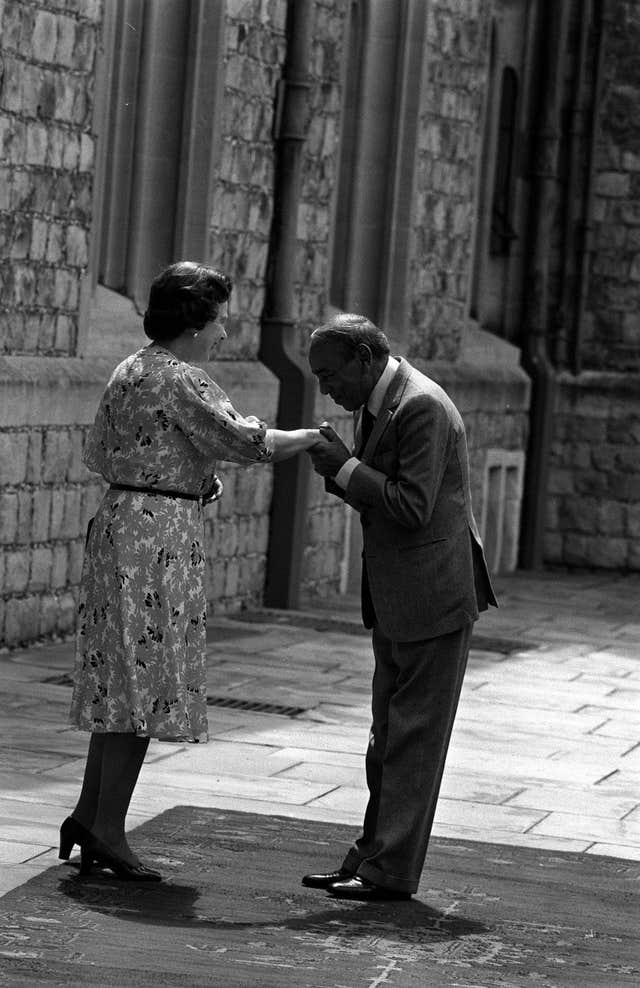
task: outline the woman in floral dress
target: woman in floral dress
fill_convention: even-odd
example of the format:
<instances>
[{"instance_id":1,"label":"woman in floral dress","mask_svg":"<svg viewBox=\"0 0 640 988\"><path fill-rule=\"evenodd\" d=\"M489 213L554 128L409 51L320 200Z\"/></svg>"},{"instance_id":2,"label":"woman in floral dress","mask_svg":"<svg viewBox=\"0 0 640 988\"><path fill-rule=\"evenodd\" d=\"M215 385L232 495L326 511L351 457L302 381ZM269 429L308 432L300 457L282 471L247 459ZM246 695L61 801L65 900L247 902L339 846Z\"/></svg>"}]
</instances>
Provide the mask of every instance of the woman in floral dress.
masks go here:
<instances>
[{"instance_id":1,"label":"woman in floral dress","mask_svg":"<svg viewBox=\"0 0 640 988\"><path fill-rule=\"evenodd\" d=\"M88 534L80 597L74 688L70 716L74 726L92 732L79 802L61 827L60 856L67 859L75 842L81 846L83 872L90 871L93 861L111 868L121 878L158 881L161 876L143 865L128 845L124 831L127 810L151 737L167 740L207 741L203 506L223 491L215 473L217 459L248 465L285 458L310 447L318 440L318 430L275 431L253 416L245 417L236 412L225 393L195 364L209 361L224 338L232 282L213 268L182 261L169 267L153 281L143 327L152 343L125 359L115 370L104 392L84 455L86 465L110 483Z\"/></svg>"}]
</instances>

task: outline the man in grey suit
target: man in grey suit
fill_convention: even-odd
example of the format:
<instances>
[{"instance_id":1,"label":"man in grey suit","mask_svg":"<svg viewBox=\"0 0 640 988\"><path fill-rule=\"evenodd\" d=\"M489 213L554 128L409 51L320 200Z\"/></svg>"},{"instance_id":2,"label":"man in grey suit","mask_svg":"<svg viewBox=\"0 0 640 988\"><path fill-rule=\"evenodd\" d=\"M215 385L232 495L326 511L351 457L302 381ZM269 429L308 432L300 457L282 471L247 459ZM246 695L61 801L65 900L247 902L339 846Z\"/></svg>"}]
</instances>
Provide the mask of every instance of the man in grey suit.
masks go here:
<instances>
[{"instance_id":1,"label":"man in grey suit","mask_svg":"<svg viewBox=\"0 0 640 988\"><path fill-rule=\"evenodd\" d=\"M375 667L372 689L372 728L365 762L369 798L361 834L336 872L306 875L301 882L308 887L325 889L335 897L360 900L407 899L416 891L425 858L448 747L467 660L473 624L481 610L496 604L471 504L467 447L462 417L444 390L401 358L391 357L387 337L363 316L340 313L312 333L308 360L322 392L356 416L353 454L330 426L322 427L323 440L309 451L316 471L325 478L325 487L359 512L363 530L362 613L365 626L371 628Z\"/></svg>"}]
</instances>

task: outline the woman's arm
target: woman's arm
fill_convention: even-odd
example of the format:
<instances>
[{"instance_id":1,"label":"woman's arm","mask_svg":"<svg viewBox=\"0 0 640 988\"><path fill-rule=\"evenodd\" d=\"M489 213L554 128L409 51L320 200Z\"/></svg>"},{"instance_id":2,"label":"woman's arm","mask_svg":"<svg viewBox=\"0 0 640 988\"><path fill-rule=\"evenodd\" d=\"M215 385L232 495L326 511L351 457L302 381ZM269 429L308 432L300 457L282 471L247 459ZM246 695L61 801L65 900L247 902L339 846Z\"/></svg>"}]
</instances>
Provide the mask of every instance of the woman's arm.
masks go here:
<instances>
[{"instance_id":1,"label":"woman's arm","mask_svg":"<svg viewBox=\"0 0 640 988\"><path fill-rule=\"evenodd\" d=\"M320 433L318 429L305 428L288 431L267 428L265 440L267 447L273 451L272 461L275 462L286 459L302 451L309 449L321 439Z\"/></svg>"}]
</instances>

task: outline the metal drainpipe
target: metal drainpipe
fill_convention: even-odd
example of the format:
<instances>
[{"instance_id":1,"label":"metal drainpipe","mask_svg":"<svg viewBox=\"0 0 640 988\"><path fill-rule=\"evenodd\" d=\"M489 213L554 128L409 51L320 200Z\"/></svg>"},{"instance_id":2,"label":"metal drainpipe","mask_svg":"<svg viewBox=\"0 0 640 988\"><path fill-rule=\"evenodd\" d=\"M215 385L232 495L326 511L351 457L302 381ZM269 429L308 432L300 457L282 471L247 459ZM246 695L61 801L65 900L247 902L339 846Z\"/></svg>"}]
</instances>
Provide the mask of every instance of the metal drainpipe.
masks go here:
<instances>
[{"instance_id":1,"label":"metal drainpipe","mask_svg":"<svg viewBox=\"0 0 640 988\"><path fill-rule=\"evenodd\" d=\"M283 74L278 86L274 131L275 156L274 205L266 278L265 302L261 320L260 360L278 377L280 388L276 427L285 430L310 425L313 419L315 384L305 360L298 352L293 307L297 244L296 239L303 150L309 123L309 68L311 56L313 0L289 0L287 14L287 43ZM294 608L298 605L301 567L304 551L310 465L304 454L275 465L264 603L271 607Z\"/></svg>"},{"instance_id":2,"label":"metal drainpipe","mask_svg":"<svg viewBox=\"0 0 640 988\"><path fill-rule=\"evenodd\" d=\"M546 508L546 500L556 387L556 373L549 356L548 340L549 318L548 310L551 233L557 203L559 156L561 129L560 117L570 4L546 0L537 49L547 55L539 70L542 97L535 137L532 179L532 210L533 226L529 242L528 285L524 311L524 344L521 361L531 380L530 432L527 454L523 502L523 520L520 550L520 566L532 570L542 566Z\"/></svg>"},{"instance_id":3,"label":"metal drainpipe","mask_svg":"<svg viewBox=\"0 0 640 988\"><path fill-rule=\"evenodd\" d=\"M581 12L577 66L574 76L571 121L569 133L569 166L566 185L567 197L564 226L564 264L560 310L560 320L557 330L555 355L557 368L565 368L569 361L569 348L573 338L578 295L579 271L578 249L580 214L578 197L576 189L581 171L581 158L584 153L583 143L585 134L585 123L588 113L585 84L589 39L593 18L593 0L583 0L583 8Z\"/></svg>"},{"instance_id":4,"label":"metal drainpipe","mask_svg":"<svg viewBox=\"0 0 640 988\"><path fill-rule=\"evenodd\" d=\"M598 117L601 101L605 47L606 27L612 15L608 9L606 0L596 0L594 24L596 35L597 52L593 88L593 99L591 115L586 186L584 197L584 219L579 254L577 283L576 288L578 303L576 307L572 341L571 369L575 376L581 372L581 346L584 317L588 288L588 274L593 248L593 208L596 147L598 136Z\"/></svg>"}]
</instances>

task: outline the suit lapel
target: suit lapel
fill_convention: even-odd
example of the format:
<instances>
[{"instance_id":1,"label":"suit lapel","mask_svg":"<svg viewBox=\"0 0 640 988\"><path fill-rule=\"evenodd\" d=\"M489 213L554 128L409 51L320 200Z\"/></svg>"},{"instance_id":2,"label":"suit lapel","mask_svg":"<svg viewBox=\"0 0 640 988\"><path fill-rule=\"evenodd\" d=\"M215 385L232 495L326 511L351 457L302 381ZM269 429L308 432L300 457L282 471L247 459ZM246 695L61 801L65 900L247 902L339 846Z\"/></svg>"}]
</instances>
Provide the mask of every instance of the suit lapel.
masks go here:
<instances>
[{"instance_id":1,"label":"suit lapel","mask_svg":"<svg viewBox=\"0 0 640 988\"><path fill-rule=\"evenodd\" d=\"M400 363L385 393L382 404L370 436L361 456L361 462L369 463L377 445L389 424L401 399L409 379L410 366L403 358L399 358ZM360 414L358 423L357 434L360 435Z\"/></svg>"}]
</instances>

